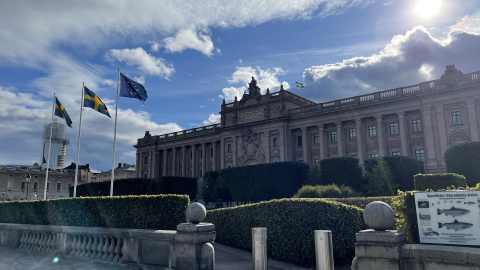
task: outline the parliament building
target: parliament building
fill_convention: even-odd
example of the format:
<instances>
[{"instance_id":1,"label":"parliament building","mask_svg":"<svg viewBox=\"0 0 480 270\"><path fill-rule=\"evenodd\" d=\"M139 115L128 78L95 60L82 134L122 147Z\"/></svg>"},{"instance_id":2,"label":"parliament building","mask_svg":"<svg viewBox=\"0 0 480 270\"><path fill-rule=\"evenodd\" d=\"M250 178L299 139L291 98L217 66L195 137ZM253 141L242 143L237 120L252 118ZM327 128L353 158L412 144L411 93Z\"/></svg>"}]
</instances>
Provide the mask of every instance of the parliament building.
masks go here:
<instances>
[{"instance_id":1,"label":"parliament building","mask_svg":"<svg viewBox=\"0 0 480 270\"><path fill-rule=\"evenodd\" d=\"M321 159L339 157L356 157L360 165L364 164L365 159L377 157L401 155L424 161L426 173L446 172L444 153L452 145L480 140L480 71L464 74L453 65L449 65L440 79L424 82L414 85L321 103L316 103L285 90L281 86L280 91L272 93L267 89L266 94L262 95L254 77L249 84L249 92L230 103L221 104L221 123L160 135L152 135L146 130L145 136L137 140L136 150L137 177L154 178L169 176L202 177L204 172L219 170L224 168L285 161L302 161L311 165L319 163Z\"/></svg>"}]
</instances>

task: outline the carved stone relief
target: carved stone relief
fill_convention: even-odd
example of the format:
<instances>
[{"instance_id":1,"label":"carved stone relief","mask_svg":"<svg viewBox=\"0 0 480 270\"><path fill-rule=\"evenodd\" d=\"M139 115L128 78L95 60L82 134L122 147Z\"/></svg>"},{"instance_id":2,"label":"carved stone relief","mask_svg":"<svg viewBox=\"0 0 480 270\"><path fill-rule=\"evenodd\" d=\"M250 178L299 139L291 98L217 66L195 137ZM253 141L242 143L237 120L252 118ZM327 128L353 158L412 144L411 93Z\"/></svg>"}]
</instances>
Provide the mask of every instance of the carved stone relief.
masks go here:
<instances>
[{"instance_id":1,"label":"carved stone relief","mask_svg":"<svg viewBox=\"0 0 480 270\"><path fill-rule=\"evenodd\" d=\"M242 138L239 142L238 160L241 165L248 161L250 164L252 159L257 161L259 163L265 163L265 151L262 138L259 134L252 131L252 129L247 129L242 132Z\"/></svg>"}]
</instances>

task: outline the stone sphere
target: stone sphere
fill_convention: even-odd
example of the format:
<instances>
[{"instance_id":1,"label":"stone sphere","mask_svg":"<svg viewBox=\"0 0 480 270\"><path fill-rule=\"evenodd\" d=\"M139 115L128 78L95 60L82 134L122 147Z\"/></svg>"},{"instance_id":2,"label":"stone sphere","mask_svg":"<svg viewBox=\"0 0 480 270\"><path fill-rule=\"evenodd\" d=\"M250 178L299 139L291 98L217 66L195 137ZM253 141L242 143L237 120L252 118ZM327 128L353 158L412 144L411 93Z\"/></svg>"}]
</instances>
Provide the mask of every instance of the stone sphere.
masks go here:
<instances>
[{"instance_id":1,"label":"stone sphere","mask_svg":"<svg viewBox=\"0 0 480 270\"><path fill-rule=\"evenodd\" d=\"M203 221L205 219L206 215L206 209L204 205L200 203L196 202L189 205L186 210L186 216L188 220L192 223L196 224Z\"/></svg>"},{"instance_id":2,"label":"stone sphere","mask_svg":"<svg viewBox=\"0 0 480 270\"><path fill-rule=\"evenodd\" d=\"M392 208L387 204L383 202L379 201L375 201L368 204L363 211L363 217L366 224L368 228L376 230L384 230L393 229L395 225L395 214Z\"/></svg>"}]
</instances>

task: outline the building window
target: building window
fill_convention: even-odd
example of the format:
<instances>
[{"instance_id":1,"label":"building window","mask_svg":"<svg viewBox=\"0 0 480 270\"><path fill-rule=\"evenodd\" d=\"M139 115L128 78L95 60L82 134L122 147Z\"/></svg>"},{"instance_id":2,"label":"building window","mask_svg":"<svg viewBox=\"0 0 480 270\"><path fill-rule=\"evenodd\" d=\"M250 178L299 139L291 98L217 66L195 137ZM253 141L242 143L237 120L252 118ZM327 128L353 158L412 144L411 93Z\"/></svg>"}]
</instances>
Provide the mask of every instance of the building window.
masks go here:
<instances>
[{"instance_id":1,"label":"building window","mask_svg":"<svg viewBox=\"0 0 480 270\"><path fill-rule=\"evenodd\" d=\"M351 155L352 158L358 158L358 156L356 155Z\"/></svg>"},{"instance_id":2,"label":"building window","mask_svg":"<svg viewBox=\"0 0 480 270\"><path fill-rule=\"evenodd\" d=\"M21 182L21 190L24 190L26 185L26 182Z\"/></svg>"},{"instance_id":3,"label":"building window","mask_svg":"<svg viewBox=\"0 0 480 270\"><path fill-rule=\"evenodd\" d=\"M461 119L460 111L453 111L455 112L451 112L452 118L452 124L455 125L460 125L462 124Z\"/></svg>"},{"instance_id":4,"label":"building window","mask_svg":"<svg viewBox=\"0 0 480 270\"><path fill-rule=\"evenodd\" d=\"M13 178L13 174L10 174L9 177L12 178Z\"/></svg>"},{"instance_id":5,"label":"building window","mask_svg":"<svg viewBox=\"0 0 480 270\"><path fill-rule=\"evenodd\" d=\"M393 135L398 135L399 133L398 127L398 123L390 123L389 126L390 130L390 134Z\"/></svg>"},{"instance_id":6,"label":"building window","mask_svg":"<svg viewBox=\"0 0 480 270\"><path fill-rule=\"evenodd\" d=\"M422 149L418 149L420 150L415 150L415 155L416 159L420 161L424 161L424 150Z\"/></svg>"},{"instance_id":7,"label":"building window","mask_svg":"<svg viewBox=\"0 0 480 270\"><path fill-rule=\"evenodd\" d=\"M356 138L356 129L354 128L350 129L349 130L349 139L351 140L355 140Z\"/></svg>"},{"instance_id":8,"label":"building window","mask_svg":"<svg viewBox=\"0 0 480 270\"><path fill-rule=\"evenodd\" d=\"M227 152L230 153L232 152L232 148L231 144L228 144L227 147Z\"/></svg>"},{"instance_id":9,"label":"building window","mask_svg":"<svg viewBox=\"0 0 480 270\"><path fill-rule=\"evenodd\" d=\"M147 164L148 162L148 157L144 157L144 164Z\"/></svg>"},{"instance_id":10,"label":"building window","mask_svg":"<svg viewBox=\"0 0 480 270\"><path fill-rule=\"evenodd\" d=\"M211 157L213 157L213 152L214 152L212 147L211 150Z\"/></svg>"},{"instance_id":11,"label":"building window","mask_svg":"<svg viewBox=\"0 0 480 270\"><path fill-rule=\"evenodd\" d=\"M51 183L47 182L47 191L51 190L50 189L50 184Z\"/></svg>"},{"instance_id":12,"label":"building window","mask_svg":"<svg viewBox=\"0 0 480 270\"><path fill-rule=\"evenodd\" d=\"M400 152L398 151L394 151L393 153L392 151L392 156L400 156Z\"/></svg>"},{"instance_id":13,"label":"building window","mask_svg":"<svg viewBox=\"0 0 480 270\"><path fill-rule=\"evenodd\" d=\"M7 189L9 190L13 189L13 181L8 181L7 185Z\"/></svg>"},{"instance_id":14,"label":"building window","mask_svg":"<svg viewBox=\"0 0 480 270\"><path fill-rule=\"evenodd\" d=\"M378 158L378 153L374 153L376 154L370 154L370 158Z\"/></svg>"},{"instance_id":15,"label":"building window","mask_svg":"<svg viewBox=\"0 0 480 270\"><path fill-rule=\"evenodd\" d=\"M60 181L58 184L57 182L56 189L58 191L62 190L61 189L61 187L62 183Z\"/></svg>"},{"instance_id":16,"label":"building window","mask_svg":"<svg viewBox=\"0 0 480 270\"><path fill-rule=\"evenodd\" d=\"M412 128L413 132L421 132L422 130L421 120L419 119L417 119L412 121Z\"/></svg>"},{"instance_id":17,"label":"building window","mask_svg":"<svg viewBox=\"0 0 480 270\"><path fill-rule=\"evenodd\" d=\"M58 179L61 180L63 178L60 176L58 176Z\"/></svg>"},{"instance_id":18,"label":"building window","mask_svg":"<svg viewBox=\"0 0 480 270\"><path fill-rule=\"evenodd\" d=\"M278 139L279 138L275 137L273 139L273 147L278 147Z\"/></svg>"},{"instance_id":19,"label":"building window","mask_svg":"<svg viewBox=\"0 0 480 270\"><path fill-rule=\"evenodd\" d=\"M319 144L319 133L315 133L314 135L313 133L313 140L314 144Z\"/></svg>"},{"instance_id":20,"label":"building window","mask_svg":"<svg viewBox=\"0 0 480 270\"><path fill-rule=\"evenodd\" d=\"M320 163L320 159L314 159L314 163L317 165L321 164Z\"/></svg>"},{"instance_id":21,"label":"building window","mask_svg":"<svg viewBox=\"0 0 480 270\"><path fill-rule=\"evenodd\" d=\"M372 137L376 137L376 126L369 126L368 129L370 139Z\"/></svg>"},{"instance_id":22,"label":"building window","mask_svg":"<svg viewBox=\"0 0 480 270\"><path fill-rule=\"evenodd\" d=\"M34 191L38 190L38 182L34 182L33 185L33 189ZM49 184L48 182L47 185ZM47 187L48 189L48 186Z\"/></svg>"},{"instance_id":23,"label":"building window","mask_svg":"<svg viewBox=\"0 0 480 270\"><path fill-rule=\"evenodd\" d=\"M303 141L302 136L297 136L297 146L302 146L303 145Z\"/></svg>"},{"instance_id":24,"label":"building window","mask_svg":"<svg viewBox=\"0 0 480 270\"><path fill-rule=\"evenodd\" d=\"M331 142L337 142L337 132L335 131L331 131L330 138L331 136Z\"/></svg>"}]
</instances>

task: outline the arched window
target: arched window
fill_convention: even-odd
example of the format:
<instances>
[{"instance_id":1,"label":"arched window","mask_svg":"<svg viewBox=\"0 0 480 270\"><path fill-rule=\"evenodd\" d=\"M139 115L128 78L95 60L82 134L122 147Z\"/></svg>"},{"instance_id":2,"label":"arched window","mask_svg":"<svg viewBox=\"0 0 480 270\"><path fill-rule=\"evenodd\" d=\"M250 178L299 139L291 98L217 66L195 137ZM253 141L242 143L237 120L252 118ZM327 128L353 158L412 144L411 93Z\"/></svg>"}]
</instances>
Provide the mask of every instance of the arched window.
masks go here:
<instances>
[{"instance_id":1,"label":"arched window","mask_svg":"<svg viewBox=\"0 0 480 270\"><path fill-rule=\"evenodd\" d=\"M230 153L232 152L232 148L231 144L228 144L227 147L227 152Z\"/></svg>"},{"instance_id":2,"label":"arched window","mask_svg":"<svg viewBox=\"0 0 480 270\"><path fill-rule=\"evenodd\" d=\"M273 145L274 147L278 147L278 141L277 137L274 137L273 140Z\"/></svg>"}]
</instances>

